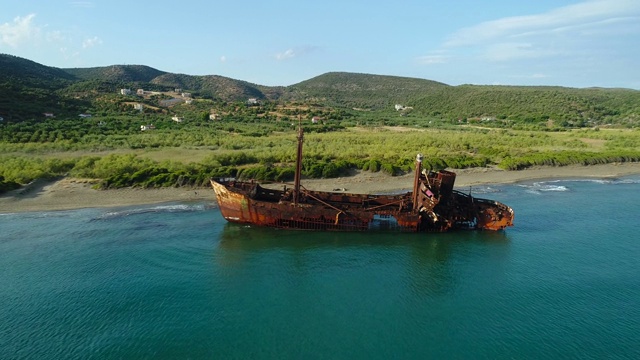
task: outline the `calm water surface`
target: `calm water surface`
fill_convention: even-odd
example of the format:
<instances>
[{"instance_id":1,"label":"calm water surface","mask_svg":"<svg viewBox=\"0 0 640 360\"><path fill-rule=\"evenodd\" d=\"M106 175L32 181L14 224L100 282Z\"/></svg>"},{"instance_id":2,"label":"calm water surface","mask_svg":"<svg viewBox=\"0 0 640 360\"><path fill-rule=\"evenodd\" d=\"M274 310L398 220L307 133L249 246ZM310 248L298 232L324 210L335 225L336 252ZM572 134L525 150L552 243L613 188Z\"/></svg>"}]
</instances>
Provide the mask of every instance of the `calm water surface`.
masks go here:
<instances>
[{"instance_id":1,"label":"calm water surface","mask_svg":"<svg viewBox=\"0 0 640 360\"><path fill-rule=\"evenodd\" d=\"M212 203L182 203L111 209L92 209L0 215L0 359L124 358L319 359L457 358L466 359L614 358L640 359L640 176L608 181L556 181L473 189L475 194L505 202L516 210L516 226L504 232L460 232L444 234L318 233L254 228L227 224Z\"/></svg>"}]
</instances>

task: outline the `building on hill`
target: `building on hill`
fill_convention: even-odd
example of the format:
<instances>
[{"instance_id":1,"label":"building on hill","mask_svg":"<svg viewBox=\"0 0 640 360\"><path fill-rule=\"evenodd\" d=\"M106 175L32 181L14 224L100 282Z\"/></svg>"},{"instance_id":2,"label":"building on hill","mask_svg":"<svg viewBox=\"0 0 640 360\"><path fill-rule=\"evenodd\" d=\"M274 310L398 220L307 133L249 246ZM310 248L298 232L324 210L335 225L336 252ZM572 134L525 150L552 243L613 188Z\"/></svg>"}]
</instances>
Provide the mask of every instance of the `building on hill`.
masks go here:
<instances>
[{"instance_id":1,"label":"building on hill","mask_svg":"<svg viewBox=\"0 0 640 360\"><path fill-rule=\"evenodd\" d=\"M179 123L183 122L183 118L182 117L178 117L177 115L175 116L173 116L172 119L174 121L178 123Z\"/></svg>"},{"instance_id":2,"label":"building on hill","mask_svg":"<svg viewBox=\"0 0 640 360\"><path fill-rule=\"evenodd\" d=\"M145 106L141 103L137 103L135 104L134 105L134 110L143 111L144 107Z\"/></svg>"},{"instance_id":3,"label":"building on hill","mask_svg":"<svg viewBox=\"0 0 640 360\"><path fill-rule=\"evenodd\" d=\"M146 131L155 129L155 126L152 124L148 125L141 125L141 131Z\"/></svg>"},{"instance_id":4,"label":"building on hill","mask_svg":"<svg viewBox=\"0 0 640 360\"><path fill-rule=\"evenodd\" d=\"M52 113L48 112L42 114L47 118L52 118L56 116Z\"/></svg>"},{"instance_id":5,"label":"building on hill","mask_svg":"<svg viewBox=\"0 0 640 360\"><path fill-rule=\"evenodd\" d=\"M130 89L122 88L120 91L121 95L123 95L127 96L132 94L132 90Z\"/></svg>"}]
</instances>

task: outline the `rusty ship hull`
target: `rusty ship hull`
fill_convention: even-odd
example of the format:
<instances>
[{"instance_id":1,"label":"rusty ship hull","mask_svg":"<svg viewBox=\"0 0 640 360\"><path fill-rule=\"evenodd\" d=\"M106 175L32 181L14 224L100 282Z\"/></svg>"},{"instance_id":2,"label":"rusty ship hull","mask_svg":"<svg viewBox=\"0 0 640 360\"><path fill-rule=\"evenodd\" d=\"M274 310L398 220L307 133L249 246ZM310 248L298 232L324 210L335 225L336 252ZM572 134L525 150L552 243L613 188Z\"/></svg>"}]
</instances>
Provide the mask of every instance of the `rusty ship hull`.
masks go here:
<instances>
[{"instance_id":1,"label":"rusty ship hull","mask_svg":"<svg viewBox=\"0 0 640 360\"><path fill-rule=\"evenodd\" d=\"M342 231L393 230L414 232L431 231L446 231L454 229L501 230L513 225L514 212L509 206L496 201L479 198L454 190L456 173L442 170L435 172L422 170L422 155L418 154L415 165L413 191L394 195L375 195L317 191L308 190L300 185L301 173L303 134L299 126L295 179L293 187L286 185L281 189L267 188L254 181L242 181L235 179L210 179L222 216L230 222L287 229Z\"/></svg>"},{"instance_id":2,"label":"rusty ship hull","mask_svg":"<svg viewBox=\"0 0 640 360\"><path fill-rule=\"evenodd\" d=\"M440 232L455 229L501 230L513 225L514 212L509 206L496 201L478 198L452 189L455 174L447 171L418 175L418 197L412 192L394 195L376 195L313 191L301 189L296 202L294 198L294 188L289 188L285 185L282 190L266 188L253 181L240 181L233 179L211 179L211 184L215 193L220 210L224 218L231 222L278 228L291 229L338 231L394 230L413 232L432 231Z\"/></svg>"}]
</instances>

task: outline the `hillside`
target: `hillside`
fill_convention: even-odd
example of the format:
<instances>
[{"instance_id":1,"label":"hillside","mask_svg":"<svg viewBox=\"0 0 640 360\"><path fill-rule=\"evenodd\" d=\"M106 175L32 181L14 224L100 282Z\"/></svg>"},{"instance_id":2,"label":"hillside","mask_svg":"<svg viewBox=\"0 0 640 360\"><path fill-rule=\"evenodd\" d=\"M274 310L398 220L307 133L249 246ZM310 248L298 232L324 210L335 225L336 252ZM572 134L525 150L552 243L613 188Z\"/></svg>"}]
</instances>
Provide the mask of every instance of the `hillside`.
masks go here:
<instances>
[{"instance_id":1,"label":"hillside","mask_svg":"<svg viewBox=\"0 0 640 360\"><path fill-rule=\"evenodd\" d=\"M196 76L164 72L147 66L139 65L115 65L104 67L64 69L63 70L81 80L96 81L119 84L123 86L146 88L150 88L148 84L159 85L153 89L162 88L173 89L178 88L195 93L199 96L210 98L215 98L227 101L235 101L250 98L266 99L267 97L262 90L271 93L268 88L246 82L216 75Z\"/></svg>"},{"instance_id":2,"label":"hillside","mask_svg":"<svg viewBox=\"0 0 640 360\"><path fill-rule=\"evenodd\" d=\"M27 88L58 89L67 85L76 80L74 76L60 69L52 67L45 66L29 60L9 55L0 54L0 84L2 87L19 85L20 87Z\"/></svg>"},{"instance_id":3,"label":"hillside","mask_svg":"<svg viewBox=\"0 0 640 360\"><path fill-rule=\"evenodd\" d=\"M440 89L450 87L445 84L428 80L402 77L338 72L330 72L288 87L281 98L283 100L309 102L318 102L340 107L355 108L380 109L393 107L397 103L404 103L420 94L428 93Z\"/></svg>"},{"instance_id":4,"label":"hillside","mask_svg":"<svg viewBox=\"0 0 640 360\"><path fill-rule=\"evenodd\" d=\"M198 76L179 74L166 73L151 80L150 83L165 86L182 89L193 92L200 96L215 99L220 99L226 101L243 101L249 98L266 99L266 95L254 84L242 81L216 75Z\"/></svg>"},{"instance_id":5,"label":"hillside","mask_svg":"<svg viewBox=\"0 0 640 360\"><path fill-rule=\"evenodd\" d=\"M128 83L133 82L139 82L144 83L151 82L153 79L166 73L150 67L141 65L115 65L111 66L86 68L78 68L62 69L66 72L72 75L79 80L100 80L104 81Z\"/></svg>"},{"instance_id":6,"label":"hillside","mask_svg":"<svg viewBox=\"0 0 640 360\"><path fill-rule=\"evenodd\" d=\"M423 115L427 116L442 117L454 120L479 118L531 123L551 121L558 124L569 123L579 126L605 124L612 122L631 125L638 123L640 112L640 91L625 89L603 89L599 88L581 89L558 87L491 86L462 85L454 87L445 87L428 92L410 103L415 109Z\"/></svg>"},{"instance_id":7,"label":"hillside","mask_svg":"<svg viewBox=\"0 0 640 360\"><path fill-rule=\"evenodd\" d=\"M388 125L412 123L410 118L435 119L452 123L464 123L476 121L494 121L496 126L567 127L577 127L610 124L633 127L640 123L640 91L625 89L583 89L556 87L449 85L424 79L380 75L339 72L326 73L287 87L269 87L216 75L197 76L164 72L144 65L117 65L101 67L64 69L45 66L23 58L0 54L0 116L9 121L18 121L43 118L43 112L53 112L58 117L76 117L78 113L94 110L117 112L127 111L123 104L132 100L119 97L119 89L126 88L168 92L178 88L196 97L229 103L242 102L254 97L264 103L273 102L316 105L342 111L361 109L379 113ZM412 111L399 113L409 117L400 122L394 114L394 104L408 106ZM199 108L201 115L211 109Z\"/></svg>"},{"instance_id":8,"label":"hillside","mask_svg":"<svg viewBox=\"0 0 640 360\"><path fill-rule=\"evenodd\" d=\"M7 120L29 118L37 115L42 116L42 112L48 112L52 108L59 108L59 104L64 103L65 99L57 94L57 90L73 84L76 80L74 76L60 69L45 66L29 60L9 55L0 54L0 116ZM75 108L73 104L68 105Z\"/></svg>"}]
</instances>

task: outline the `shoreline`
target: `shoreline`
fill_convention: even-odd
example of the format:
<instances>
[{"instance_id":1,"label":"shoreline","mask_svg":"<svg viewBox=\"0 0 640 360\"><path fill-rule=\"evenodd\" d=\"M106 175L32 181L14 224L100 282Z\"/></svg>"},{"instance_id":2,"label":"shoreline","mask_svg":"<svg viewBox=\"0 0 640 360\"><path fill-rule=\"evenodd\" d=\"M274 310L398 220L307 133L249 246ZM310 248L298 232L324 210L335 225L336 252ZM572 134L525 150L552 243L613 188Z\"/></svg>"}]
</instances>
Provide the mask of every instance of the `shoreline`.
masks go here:
<instances>
[{"instance_id":1,"label":"shoreline","mask_svg":"<svg viewBox=\"0 0 640 360\"><path fill-rule=\"evenodd\" d=\"M93 181L84 179L64 178L56 181L35 181L32 185L0 195L0 214L30 212L68 210L86 208L107 208L175 202L208 202L215 203L215 196L211 187L195 188L164 188L150 189L130 188L110 190L96 190L91 188ZM609 164L583 166L578 164L560 167L538 167L514 171L506 171L491 167L482 168L458 169L455 189L477 186L495 185L533 181L570 179L607 179L640 174L640 163L615 163ZM308 189L323 191L333 191L337 189L351 193L364 193L368 194L410 191L413 181L413 173L393 177L380 172L376 173L357 171L355 175L330 179L302 179L302 186Z\"/></svg>"}]
</instances>

